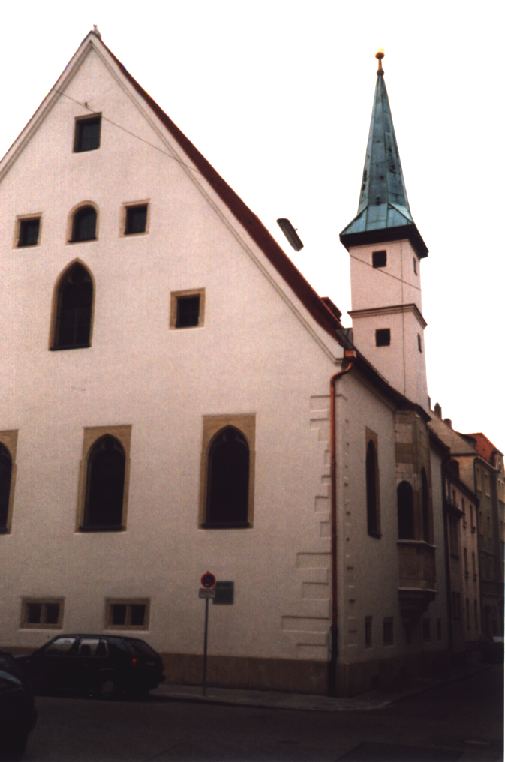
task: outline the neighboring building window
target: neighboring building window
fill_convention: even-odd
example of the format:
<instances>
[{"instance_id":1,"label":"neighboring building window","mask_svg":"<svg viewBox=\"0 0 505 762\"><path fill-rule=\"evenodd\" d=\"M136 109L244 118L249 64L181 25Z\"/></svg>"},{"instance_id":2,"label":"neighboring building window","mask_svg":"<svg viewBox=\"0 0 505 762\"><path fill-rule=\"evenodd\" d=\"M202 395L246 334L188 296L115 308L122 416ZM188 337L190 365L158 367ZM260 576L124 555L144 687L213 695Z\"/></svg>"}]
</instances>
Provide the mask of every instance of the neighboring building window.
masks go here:
<instances>
[{"instance_id":1,"label":"neighboring building window","mask_svg":"<svg viewBox=\"0 0 505 762\"><path fill-rule=\"evenodd\" d=\"M474 551L472 551L472 573L473 579L475 582L477 578L476 559L476 555Z\"/></svg>"},{"instance_id":2,"label":"neighboring building window","mask_svg":"<svg viewBox=\"0 0 505 762\"><path fill-rule=\"evenodd\" d=\"M431 541L430 505L428 481L425 469L423 468L421 472L421 511L422 523L423 539L427 542Z\"/></svg>"},{"instance_id":3,"label":"neighboring building window","mask_svg":"<svg viewBox=\"0 0 505 762\"><path fill-rule=\"evenodd\" d=\"M383 645L392 645L394 641L394 637L393 618L391 617L385 617L383 620Z\"/></svg>"},{"instance_id":4,"label":"neighboring building window","mask_svg":"<svg viewBox=\"0 0 505 762\"><path fill-rule=\"evenodd\" d=\"M21 624L21 628L35 628L56 629L61 628L63 619L63 599L47 598L49 599L25 599L22 601Z\"/></svg>"},{"instance_id":5,"label":"neighboring building window","mask_svg":"<svg viewBox=\"0 0 505 762\"><path fill-rule=\"evenodd\" d=\"M421 335L419 334L417 334L417 340L419 354L420 353L424 352L423 351Z\"/></svg>"},{"instance_id":6,"label":"neighboring building window","mask_svg":"<svg viewBox=\"0 0 505 762\"><path fill-rule=\"evenodd\" d=\"M35 217L18 218L17 222L18 226L17 243L17 247L29 247L38 245L40 232L40 216L33 216Z\"/></svg>"},{"instance_id":7,"label":"neighboring building window","mask_svg":"<svg viewBox=\"0 0 505 762\"><path fill-rule=\"evenodd\" d=\"M83 152L97 149L100 147L101 127L101 115L94 115L89 117L83 117L77 118L75 122L74 141L74 152Z\"/></svg>"},{"instance_id":8,"label":"neighboring building window","mask_svg":"<svg viewBox=\"0 0 505 762\"><path fill-rule=\"evenodd\" d=\"M377 251L372 251L372 263L374 268L380 268L386 266L387 258L387 254L385 250L381 250Z\"/></svg>"},{"instance_id":9,"label":"neighboring building window","mask_svg":"<svg viewBox=\"0 0 505 762\"><path fill-rule=\"evenodd\" d=\"M252 415L242 416L205 416L204 423L202 458L201 522L202 528L244 528L252 526L254 435L255 419Z\"/></svg>"},{"instance_id":10,"label":"neighboring building window","mask_svg":"<svg viewBox=\"0 0 505 762\"><path fill-rule=\"evenodd\" d=\"M379 347L385 346L389 346L391 341L391 336L390 329L386 328L381 329L376 329L375 334L376 346Z\"/></svg>"},{"instance_id":11,"label":"neighboring building window","mask_svg":"<svg viewBox=\"0 0 505 762\"><path fill-rule=\"evenodd\" d=\"M4 444L0 442L0 533L5 533L9 531L9 512L11 491L12 473L12 460L11 455L8 449Z\"/></svg>"},{"instance_id":12,"label":"neighboring building window","mask_svg":"<svg viewBox=\"0 0 505 762\"><path fill-rule=\"evenodd\" d=\"M148 206L146 202L141 204L129 205L125 207L125 214L124 235L132 235L145 233L147 229L147 218Z\"/></svg>"},{"instance_id":13,"label":"neighboring building window","mask_svg":"<svg viewBox=\"0 0 505 762\"><path fill-rule=\"evenodd\" d=\"M90 273L82 264L76 262L65 270L58 282L55 295L55 315L53 321L53 339L51 348L54 350L90 347L91 324L93 297L93 287Z\"/></svg>"},{"instance_id":14,"label":"neighboring building window","mask_svg":"<svg viewBox=\"0 0 505 762\"><path fill-rule=\"evenodd\" d=\"M110 599L106 601L105 627L108 629L116 628L127 629L148 629L149 623L149 601L145 599Z\"/></svg>"},{"instance_id":15,"label":"neighboring building window","mask_svg":"<svg viewBox=\"0 0 505 762\"><path fill-rule=\"evenodd\" d=\"M369 535L376 537L380 537L379 506L379 478L376 441L369 439L367 443L366 454L366 490L367 512L367 530Z\"/></svg>"},{"instance_id":16,"label":"neighboring building window","mask_svg":"<svg viewBox=\"0 0 505 762\"><path fill-rule=\"evenodd\" d=\"M204 315L205 293L205 289L196 289L194 290L177 291L171 293L170 318L170 327L178 329L196 327L203 325Z\"/></svg>"},{"instance_id":17,"label":"neighboring building window","mask_svg":"<svg viewBox=\"0 0 505 762\"><path fill-rule=\"evenodd\" d=\"M417 273L417 261L416 257L413 257L413 270L416 275Z\"/></svg>"},{"instance_id":18,"label":"neighboring building window","mask_svg":"<svg viewBox=\"0 0 505 762\"><path fill-rule=\"evenodd\" d=\"M70 242L72 243L96 240L96 234L97 214L95 208L91 204L78 207L73 214L72 221L71 235Z\"/></svg>"},{"instance_id":19,"label":"neighboring building window","mask_svg":"<svg viewBox=\"0 0 505 762\"><path fill-rule=\"evenodd\" d=\"M459 558L459 534L458 519L449 513L448 517L449 545L450 555L455 558Z\"/></svg>"},{"instance_id":20,"label":"neighboring building window","mask_svg":"<svg viewBox=\"0 0 505 762\"><path fill-rule=\"evenodd\" d=\"M87 462L86 484L84 514L81 530L90 531L111 531L123 529L123 503L125 480L125 451L119 440L113 436L106 434L95 441L89 451Z\"/></svg>"},{"instance_id":21,"label":"neighboring building window","mask_svg":"<svg viewBox=\"0 0 505 762\"><path fill-rule=\"evenodd\" d=\"M431 620L426 618L422 620L422 637L424 642L429 642L431 639Z\"/></svg>"},{"instance_id":22,"label":"neighboring building window","mask_svg":"<svg viewBox=\"0 0 505 762\"><path fill-rule=\"evenodd\" d=\"M414 503L412 486L407 481L403 481L398 485L397 492L398 526L398 535L399 539L414 539L415 535L414 522Z\"/></svg>"},{"instance_id":23,"label":"neighboring building window","mask_svg":"<svg viewBox=\"0 0 505 762\"><path fill-rule=\"evenodd\" d=\"M365 616L365 646L368 648L372 646L372 621L373 621L371 616Z\"/></svg>"}]
</instances>

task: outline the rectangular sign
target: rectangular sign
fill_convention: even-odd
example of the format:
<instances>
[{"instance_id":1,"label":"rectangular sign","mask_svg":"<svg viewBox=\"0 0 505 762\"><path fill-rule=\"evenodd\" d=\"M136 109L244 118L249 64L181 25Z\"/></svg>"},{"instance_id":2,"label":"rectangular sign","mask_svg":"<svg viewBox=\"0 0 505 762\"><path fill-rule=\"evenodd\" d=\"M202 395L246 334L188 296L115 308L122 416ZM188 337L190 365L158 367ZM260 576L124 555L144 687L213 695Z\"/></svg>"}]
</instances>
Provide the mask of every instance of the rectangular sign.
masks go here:
<instances>
[{"instance_id":1,"label":"rectangular sign","mask_svg":"<svg viewBox=\"0 0 505 762\"><path fill-rule=\"evenodd\" d=\"M204 599L214 599L215 595L215 589L201 588L199 590L199 598Z\"/></svg>"},{"instance_id":2,"label":"rectangular sign","mask_svg":"<svg viewBox=\"0 0 505 762\"><path fill-rule=\"evenodd\" d=\"M215 588L215 597L213 601L213 605L233 605L234 601L234 581L217 581Z\"/></svg>"}]
</instances>

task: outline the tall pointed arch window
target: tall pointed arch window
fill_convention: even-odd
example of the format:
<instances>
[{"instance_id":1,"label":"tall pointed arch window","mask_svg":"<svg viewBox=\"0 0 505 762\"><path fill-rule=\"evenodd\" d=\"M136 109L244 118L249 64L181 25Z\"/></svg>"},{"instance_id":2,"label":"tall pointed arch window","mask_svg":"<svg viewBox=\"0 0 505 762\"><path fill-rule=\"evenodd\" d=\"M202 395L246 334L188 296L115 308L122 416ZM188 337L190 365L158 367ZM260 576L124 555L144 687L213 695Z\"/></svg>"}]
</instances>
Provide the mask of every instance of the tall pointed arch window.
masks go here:
<instances>
[{"instance_id":1,"label":"tall pointed arch window","mask_svg":"<svg viewBox=\"0 0 505 762\"><path fill-rule=\"evenodd\" d=\"M249 462L249 447L245 437L236 427L228 426L222 429L215 435L210 444L208 458L206 514L206 524L213 526L247 526L248 520Z\"/></svg>"},{"instance_id":2,"label":"tall pointed arch window","mask_svg":"<svg viewBox=\"0 0 505 762\"><path fill-rule=\"evenodd\" d=\"M55 298L55 311L53 323L53 335L52 350L82 348L90 346L91 326L93 298L93 285L89 271L80 263L76 262L64 271L57 284Z\"/></svg>"},{"instance_id":3,"label":"tall pointed arch window","mask_svg":"<svg viewBox=\"0 0 505 762\"><path fill-rule=\"evenodd\" d=\"M72 243L96 240L97 214L96 209L90 203L77 208L74 212L72 217L70 242Z\"/></svg>"},{"instance_id":4,"label":"tall pointed arch window","mask_svg":"<svg viewBox=\"0 0 505 762\"><path fill-rule=\"evenodd\" d=\"M9 531L9 511L11 491L12 481L12 460L11 455L8 449L4 444L0 442L0 533L5 533Z\"/></svg>"},{"instance_id":5,"label":"tall pointed arch window","mask_svg":"<svg viewBox=\"0 0 505 762\"><path fill-rule=\"evenodd\" d=\"M126 464L125 451L120 441L112 435L106 434L97 439L90 448L87 460L84 510L81 530L88 531L111 531L123 529L123 505L124 501Z\"/></svg>"},{"instance_id":6,"label":"tall pointed arch window","mask_svg":"<svg viewBox=\"0 0 505 762\"><path fill-rule=\"evenodd\" d=\"M246 528L252 526L254 485L254 453L255 415L204 416L203 423L201 502L201 527L206 528Z\"/></svg>"},{"instance_id":7,"label":"tall pointed arch window","mask_svg":"<svg viewBox=\"0 0 505 762\"><path fill-rule=\"evenodd\" d=\"M398 531L398 539L415 539L414 514L414 500L413 489L410 483L406 481L401 481L397 488Z\"/></svg>"},{"instance_id":8,"label":"tall pointed arch window","mask_svg":"<svg viewBox=\"0 0 505 762\"><path fill-rule=\"evenodd\" d=\"M14 497L14 490L16 475L16 462L17 442L18 430L5 430L0 432L0 534L8 534L11 530L11 526Z\"/></svg>"},{"instance_id":9,"label":"tall pointed arch window","mask_svg":"<svg viewBox=\"0 0 505 762\"><path fill-rule=\"evenodd\" d=\"M366 459L365 467L366 473L366 494L367 516L367 530L369 535L375 537L380 537L380 498L379 477L377 451L377 438L375 434L367 430Z\"/></svg>"},{"instance_id":10,"label":"tall pointed arch window","mask_svg":"<svg viewBox=\"0 0 505 762\"><path fill-rule=\"evenodd\" d=\"M428 481L425 469L422 467L421 474L421 522L423 539L427 542L431 542L431 522L430 509L429 488Z\"/></svg>"}]
</instances>

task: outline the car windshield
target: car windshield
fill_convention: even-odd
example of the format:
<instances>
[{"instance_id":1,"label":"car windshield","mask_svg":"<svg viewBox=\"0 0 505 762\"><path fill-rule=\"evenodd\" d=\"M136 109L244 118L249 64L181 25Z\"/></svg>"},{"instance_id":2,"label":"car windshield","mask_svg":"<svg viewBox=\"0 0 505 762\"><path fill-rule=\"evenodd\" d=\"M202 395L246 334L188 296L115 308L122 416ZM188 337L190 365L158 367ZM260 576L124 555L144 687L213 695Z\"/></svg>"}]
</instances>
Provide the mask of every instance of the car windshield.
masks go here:
<instances>
[{"instance_id":1,"label":"car windshield","mask_svg":"<svg viewBox=\"0 0 505 762\"><path fill-rule=\"evenodd\" d=\"M76 637L61 637L56 639L47 645L43 651L47 654L64 654L69 652L76 643Z\"/></svg>"}]
</instances>

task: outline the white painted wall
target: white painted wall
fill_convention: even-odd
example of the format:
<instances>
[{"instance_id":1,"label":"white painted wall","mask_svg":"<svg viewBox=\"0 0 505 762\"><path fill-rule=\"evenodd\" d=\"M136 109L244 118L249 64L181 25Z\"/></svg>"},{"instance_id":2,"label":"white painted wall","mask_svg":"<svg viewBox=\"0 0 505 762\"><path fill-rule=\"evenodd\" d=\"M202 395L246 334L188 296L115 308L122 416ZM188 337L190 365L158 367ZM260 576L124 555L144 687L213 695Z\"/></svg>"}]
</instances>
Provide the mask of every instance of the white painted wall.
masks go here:
<instances>
[{"instance_id":1,"label":"white painted wall","mask_svg":"<svg viewBox=\"0 0 505 762\"><path fill-rule=\"evenodd\" d=\"M354 343L393 386L415 402L429 410L424 345L420 273L420 262L408 240L402 240L380 244L350 247L353 333ZM391 332L391 345L383 347L376 347L375 330L388 327ZM372 253L377 250L386 250L386 267L376 268L372 267ZM418 334L421 340L422 352L418 348ZM421 316L412 308L405 305L415 305ZM413 265L416 261L416 273Z\"/></svg>"}]
</instances>

